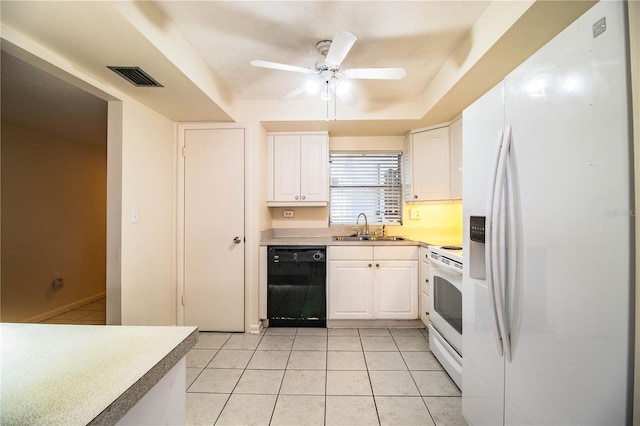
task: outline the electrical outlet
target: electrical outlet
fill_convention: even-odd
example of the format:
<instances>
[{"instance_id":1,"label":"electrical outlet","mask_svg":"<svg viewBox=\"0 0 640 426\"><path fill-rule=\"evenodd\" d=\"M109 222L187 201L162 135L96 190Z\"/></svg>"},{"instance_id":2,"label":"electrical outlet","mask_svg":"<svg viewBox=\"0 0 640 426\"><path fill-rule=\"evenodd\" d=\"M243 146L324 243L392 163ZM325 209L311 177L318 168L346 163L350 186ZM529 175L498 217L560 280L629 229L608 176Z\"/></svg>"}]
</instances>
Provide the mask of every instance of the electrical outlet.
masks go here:
<instances>
[{"instance_id":1,"label":"electrical outlet","mask_svg":"<svg viewBox=\"0 0 640 426\"><path fill-rule=\"evenodd\" d=\"M420 209L416 208L411 208L410 211L410 218L413 219L420 219L421 217L420 213Z\"/></svg>"},{"instance_id":2,"label":"electrical outlet","mask_svg":"<svg viewBox=\"0 0 640 426\"><path fill-rule=\"evenodd\" d=\"M293 210L284 210L283 213L283 217L288 218L292 218L294 217L294 213Z\"/></svg>"},{"instance_id":3,"label":"electrical outlet","mask_svg":"<svg viewBox=\"0 0 640 426\"><path fill-rule=\"evenodd\" d=\"M52 286L53 290L57 290L61 289L64 285L64 280L61 275L61 274L58 273L54 273L53 276L52 282Z\"/></svg>"}]
</instances>

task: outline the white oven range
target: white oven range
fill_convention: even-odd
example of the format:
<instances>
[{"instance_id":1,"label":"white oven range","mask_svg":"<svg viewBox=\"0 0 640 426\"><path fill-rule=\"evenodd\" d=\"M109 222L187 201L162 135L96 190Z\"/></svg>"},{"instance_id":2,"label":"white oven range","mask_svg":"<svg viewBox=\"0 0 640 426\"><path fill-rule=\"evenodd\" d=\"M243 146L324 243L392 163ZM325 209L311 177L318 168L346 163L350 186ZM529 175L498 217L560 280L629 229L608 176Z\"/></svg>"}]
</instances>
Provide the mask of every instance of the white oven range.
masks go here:
<instances>
[{"instance_id":1,"label":"white oven range","mask_svg":"<svg viewBox=\"0 0 640 426\"><path fill-rule=\"evenodd\" d=\"M429 253L430 269L429 286L430 301L429 318L429 344L434 355L443 366L449 375L460 389L462 385L462 273L463 263L462 248L458 246L429 246Z\"/></svg>"}]
</instances>

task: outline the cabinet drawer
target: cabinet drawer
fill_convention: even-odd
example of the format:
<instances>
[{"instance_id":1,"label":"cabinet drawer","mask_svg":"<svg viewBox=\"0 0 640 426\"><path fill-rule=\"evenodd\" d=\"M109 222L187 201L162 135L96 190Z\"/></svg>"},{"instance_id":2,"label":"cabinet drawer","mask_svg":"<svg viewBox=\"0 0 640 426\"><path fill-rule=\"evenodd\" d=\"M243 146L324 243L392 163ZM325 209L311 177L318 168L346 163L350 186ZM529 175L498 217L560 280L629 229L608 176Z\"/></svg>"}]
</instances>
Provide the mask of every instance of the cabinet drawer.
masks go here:
<instances>
[{"instance_id":1,"label":"cabinet drawer","mask_svg":"<svg viewBox=\"0 0 640 426\"><path fill-rule=\"evenodd\" d=\"M328 248L329 253L328 257L330 261L335 260L366 260L371 261L373 258L374 250L374 246L360 245L355 245L353 246L332 246Z\"/></svg>"},{"instance_id":2,"label":"cabinet drawer","mask_svg":"<svg viewBox=\"0 0 640 426\"><path fill-rule=\"evenodd\" d=\"M375 260L417 260L418 256L418 246L374 246L374 256Z\"/></svg>"}]
</instances>

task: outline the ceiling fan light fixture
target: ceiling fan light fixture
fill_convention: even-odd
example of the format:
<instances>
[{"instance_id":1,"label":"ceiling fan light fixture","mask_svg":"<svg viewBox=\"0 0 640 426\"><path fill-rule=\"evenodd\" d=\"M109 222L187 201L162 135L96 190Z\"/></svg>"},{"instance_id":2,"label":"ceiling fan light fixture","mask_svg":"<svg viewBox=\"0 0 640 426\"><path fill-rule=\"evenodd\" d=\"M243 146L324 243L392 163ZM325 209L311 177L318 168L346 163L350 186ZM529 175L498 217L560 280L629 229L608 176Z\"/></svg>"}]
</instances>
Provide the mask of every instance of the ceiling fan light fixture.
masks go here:
<instances>
[{"instance_id":1,"label":"ceiling fan light fixture","mask_svg":"<svg viewBox=\"0 0 640 426\"><path fill-rule=\"evenodd\" d=\"M350 81L346 80L340 80L336 85L336 93L338 97L346 96L351 94L351 89L352 89Z\"/></svg>"},{"instance_id":2,"label":"ceiling fan light fixture","mask_svg":"<svg viewBox=\"0 0 640 426\"><path fill-rule=\"evenodd\" d=\"M333 95L334 89L335 88L331 87L330 81L326 81L322 91L321 91L320 95L320 99L323 101L329 101L333 99Z\"/></svg>"}]
</instances>

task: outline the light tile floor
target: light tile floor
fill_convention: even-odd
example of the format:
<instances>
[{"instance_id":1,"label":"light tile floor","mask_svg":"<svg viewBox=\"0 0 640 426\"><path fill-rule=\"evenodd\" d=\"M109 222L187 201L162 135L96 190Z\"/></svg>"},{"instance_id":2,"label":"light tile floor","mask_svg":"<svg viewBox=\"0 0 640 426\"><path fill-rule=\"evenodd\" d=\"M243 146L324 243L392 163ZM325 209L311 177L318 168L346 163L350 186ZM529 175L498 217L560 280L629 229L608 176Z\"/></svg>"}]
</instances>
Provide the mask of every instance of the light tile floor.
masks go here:
<instances>
[{"instance_id":1,"label":"light tile floor","mask_svg":"<svg viewBox=\"0 0 640 426\"><path fill-rule=\"evenodd\" d=\"M203 425L467 425L461 414L461 394L429 349L426 329L365 328L357 329L269 328L259 335L201 332L199 341L187 356L187 424Z\"/></svg>"},{"instance_id":2,"label":"light tile floor","mask_svg":"<svg viewBox=\"0 0 640 426\"><path fill-rule=\"evenodd\" d=\"M41 321L39 323L54 324L71 324L94 325L106 325L106 297L95 301Z\"/></svg>"}]
</instances>

